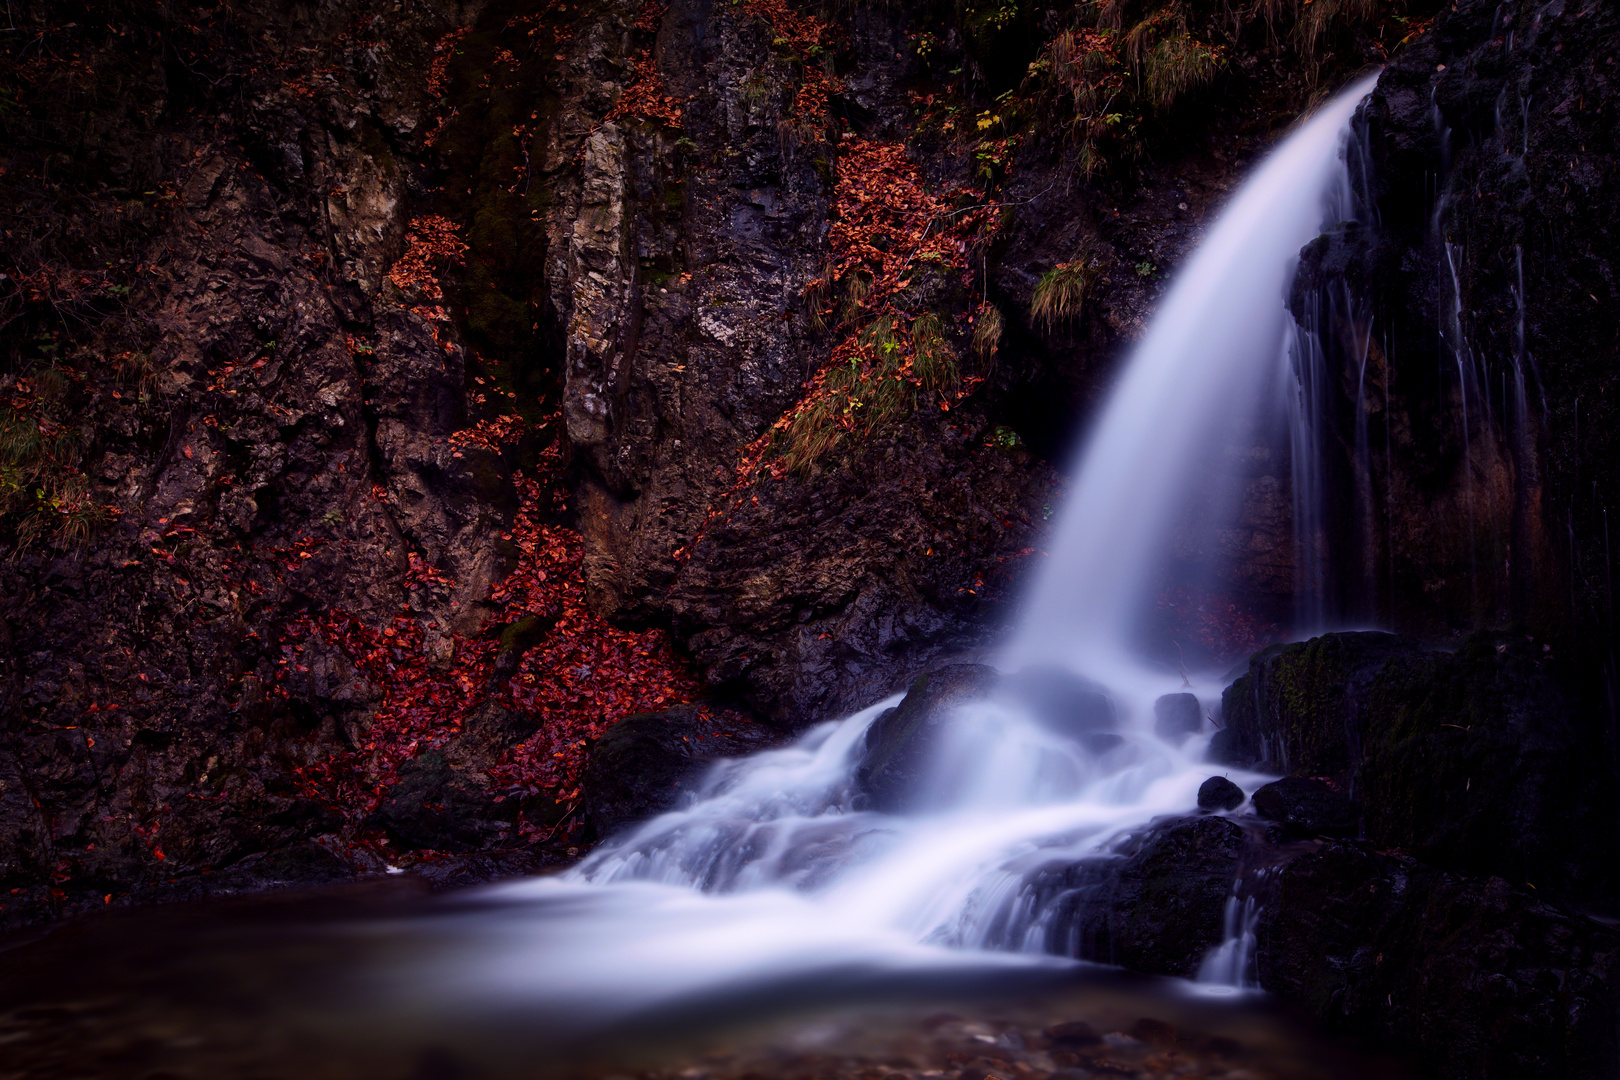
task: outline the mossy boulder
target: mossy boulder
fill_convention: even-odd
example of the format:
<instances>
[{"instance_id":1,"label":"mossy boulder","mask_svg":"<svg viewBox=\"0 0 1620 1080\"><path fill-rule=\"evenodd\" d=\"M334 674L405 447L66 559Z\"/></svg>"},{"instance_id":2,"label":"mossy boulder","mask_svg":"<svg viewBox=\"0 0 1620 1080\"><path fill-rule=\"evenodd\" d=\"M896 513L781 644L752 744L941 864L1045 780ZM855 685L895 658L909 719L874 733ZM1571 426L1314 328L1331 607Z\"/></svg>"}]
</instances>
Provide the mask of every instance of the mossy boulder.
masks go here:
<instances>
[{"instance_id":1,"label":"mossy boulder","mask_svg":"<svg viewBox=\"0 0 1620 1080\"><path fill-rule=\"evenodd\" d=\"M1377 847L1406 851L1436 866L1463 873L1497 875L1559 897L1594 902L1612 894L1614 857L1594 858L1593 848L1615 851L1614 794L1602 783L1600 717L1567 688L1575 683L1538 643L1517 635L1480 632L1453 651L1434 650L1387 634L1346 633L1266 650L1252 658L1249 671L1227 690L1222 702L1226 726L1212 752L1223 763L1333 781L1360 806L1360 835Z\"/></svg>"},{"instance_id":2,"label":"mossy boulder","mask_svg":"<svg viewBox=\"0 0 1620 1080\"><path fill-rule=\"evenodd\" d=\"M1355 632L1323 635L1302 643L1273 646L1251 657L1248 673L1236 680L1222 695L1223 728L1212 745L1211 756L1220 763L1252 767L1262 771L1348 780L1360 756L1361 734L1360 712L1367 685L1391 659L1417 650L1415 643L1387 633Z\"/></svg>"}]
</instances>

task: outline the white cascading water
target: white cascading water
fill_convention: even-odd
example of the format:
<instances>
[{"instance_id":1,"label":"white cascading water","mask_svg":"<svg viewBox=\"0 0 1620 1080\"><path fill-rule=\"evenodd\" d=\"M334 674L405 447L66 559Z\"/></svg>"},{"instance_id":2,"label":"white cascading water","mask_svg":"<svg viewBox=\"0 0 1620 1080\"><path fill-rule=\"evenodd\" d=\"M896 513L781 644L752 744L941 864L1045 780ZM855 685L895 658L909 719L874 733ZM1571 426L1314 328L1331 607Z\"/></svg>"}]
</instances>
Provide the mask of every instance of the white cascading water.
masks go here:
<instances>
[{"instance_id":1,"label":"white cascading water","mask_svg":"<svg viewBox=\"0 0 1620 1080\"><path fill-rule=\"evenodd\" d=\"M439 986L474 999L518 993L583 1017L607 1018L696 993L742 990L799 973L1046 963L1054 908L1027 886L1033 872L1098 854L1110 840L1161 815L1189 813L1211 768L1202 761L1210 730L1176 745L1153 732L1153 702L1162 694L1187 690L1185 678L1135 662L1127 645L1135 622L1155 595L1171 519L1226 430L1265 394L1284 340L1285 300L1299 249L1319 233L1343 176L1341 148L1350 118L1374 81L1367 78L1342 94L1291 135L1247 181L1169 291L1082 453L1071 496L1001 667L1056 663L1106 686L1116 706L1118 737L1084 746L1037 723L1014 704L989 700L959 707L938 748L927 809L901 815L858 809L856 777L867 727L895 698L811 731L788 747L716 764L686 804L606 843L569 873L491 889L476 928L489 947L473 964L464 953L439 974ZM1204 965L1209 979L1241 984L1245 943L1234 939ZM1190 686L1208 709L1221 687L1208 680ZM1228 771L1247 792L1266 778ZM1235 900L1234 938L1250 928Z\"/></svg>"}]
</instances>

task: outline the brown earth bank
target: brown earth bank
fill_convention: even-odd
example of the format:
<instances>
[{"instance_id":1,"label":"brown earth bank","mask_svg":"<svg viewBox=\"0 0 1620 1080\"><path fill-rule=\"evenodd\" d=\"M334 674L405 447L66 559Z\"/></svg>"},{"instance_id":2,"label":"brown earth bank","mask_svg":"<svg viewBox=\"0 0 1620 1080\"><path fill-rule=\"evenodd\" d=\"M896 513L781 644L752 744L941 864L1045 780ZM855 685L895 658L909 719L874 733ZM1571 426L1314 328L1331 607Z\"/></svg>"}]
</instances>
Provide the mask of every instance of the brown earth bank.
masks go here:
<instances>
[{"instance_id":1,"label":"brown earth bank","mask_svg":"<svg viewBox=\"0 0 1620 1080\"><path fill-rule=\"evenodd\" d=\"M994 640L1014 585L1042 552L1071 440L1177 264L1246 166L1304 109L1371 63L1390 63L1363 117L1366 221L1307 248L1294 309L1318 328L1327 361L1332 505L1320 543L1344 586L1336 611L1453 646L1473 628L1514 629L1445 661L1414 645L1381 684L1403 719L1355 704L1367 664L1313 673L1383 753L1356 744L1302 775L1386 785L1382 798L1275 887L1424 880L1427 895L1501 914L1471 927L1552 925L1540 939L1585 943L1615 906L1616 667L1608 509L1616 499L1615 12L1598 0L1501 3L1013 3L791 7L776 0L613 2L29 3L7 5L0 103L0 927L21 927L99 907L349 879L407 865L459 882L563 864L604 831L667 806L695 769L873 701ZM1342 1022L1435 1045L1439 1002L1468 999L1549 1032L1555 964L1536 952L1470 999L1436 974L1419 1006L1376 1005L1378 941L1462 940L1434 910L1396 901L1346 911L1332 934L1277 916L1270 932L1313 944L1354 980L1324 991L1299 962L1261 961L1262 979ZM1166 592L1165 615L1202 660L1239 660L1288 623L1296 580L1286 448L1259 446L1219 590ZM1499 807L1458 823L1401 785L1428 774L1481 781L1503 788ZM1563 1051L1456 1061L1453 1076L1548 1070L1612 1051L1580 1025ZM1235 840L1199 836L1200 888L1230 889ZM1232 761L1261 762L1264 737L1232 721ZM1413 696L1439 678L1460 689L1435 704Z\"/></svg>"}]
</instances>

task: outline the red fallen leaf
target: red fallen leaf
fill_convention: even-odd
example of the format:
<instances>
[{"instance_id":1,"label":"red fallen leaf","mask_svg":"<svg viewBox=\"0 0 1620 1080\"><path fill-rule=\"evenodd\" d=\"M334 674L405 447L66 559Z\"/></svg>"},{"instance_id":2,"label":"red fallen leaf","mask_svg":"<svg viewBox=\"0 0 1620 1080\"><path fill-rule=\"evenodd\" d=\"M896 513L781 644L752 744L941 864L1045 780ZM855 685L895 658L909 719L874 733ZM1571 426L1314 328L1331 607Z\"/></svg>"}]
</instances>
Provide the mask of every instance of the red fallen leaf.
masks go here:
<instances>
[{"instance_id":1,"label":"red fallen leaf","mask_svg":"<svg viewBox=\"0 0 1620 1080\"><path fill-rule=\"evenodd\" d=\"M194 455L192 449L188 446L182 446L182 454L188 459L192 459Z\"/></svg>"}]
</instances>

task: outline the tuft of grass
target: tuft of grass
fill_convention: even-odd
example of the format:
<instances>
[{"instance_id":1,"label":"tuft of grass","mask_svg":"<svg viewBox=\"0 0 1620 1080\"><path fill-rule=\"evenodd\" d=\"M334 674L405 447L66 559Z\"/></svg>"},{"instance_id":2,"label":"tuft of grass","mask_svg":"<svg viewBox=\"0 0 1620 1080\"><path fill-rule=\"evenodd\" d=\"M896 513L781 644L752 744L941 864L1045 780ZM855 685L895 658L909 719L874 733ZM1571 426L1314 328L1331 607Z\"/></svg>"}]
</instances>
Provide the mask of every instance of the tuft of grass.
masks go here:
<instances>
[{"instance_id":1,"label":"tuft of grass","mask_svg":"<svg viewBox=\"0 0 1620 1080\"><path fill-rule=\"evenodd\" d=\"M856 322L859 318L863 305L872 292L873 278L868 272L858 271L848 275L845 285L845 294L844 303L838 315L839 325L848 325Z\"/></svg>"},{"instance_id":2,"label":"tuft of grass","mask_svg":"<svg viewBox=\"0 0 1620 1080\"><path fill-rule=\"evenodd\" d=\"M1146 95L1155 108L1167 111L1182 95L1210 84L1225 63L1221 47L1204 44L1183 32L1159 40L1147 51L1140 68Z\"/></svg>"},{"instance_id":3,"label":"tuft of grass","mask_svg":"<svg viewBox=\"0 0 1620 1080\"><path fill-rule=\"evenodd\" d=\"M1092 258L1088 250L1078 259L1060 264L1043 274L1034 291L1031 307L1031 318L1049 331L1059 323L1080 316L1085 299L1100 275L1102 268L1100 262Z\"/></svg>"},{"instance_id":4,"label":"tuft of grass","mask_svg":"<svg viewBox=\"0 0 1620 1080\"><path fill-rule=\"evenodd\" d=\"M1295 31L1296 43L1301 52L1308 57L1316 56L1323 40L1336 23L1352 24L1371 20L1378 12L1377 0L1314 0L1299 7Z\"/></svg>"},{"instance_id":5,"label":"tuft of grass","mask_svg":"<svg viewBox=\"0 0 1620 1080\"><path fill-rule=\"evenodd\" d=\"M979 307L970 346L974 355L982 361L989 361L993 358L1001 340L1004 329L1004 320L999 308L987 302Z\"/></svg>"},{"instance_id":6,"label":"tuft of grass","mask_svg":"<svg viewBox=\"0 0 1620 1080\"><path fill-rule=\"evenodd\" d=\"M150 352L143 350L122 352L116 359L116 373L120 382L135 389L142 396L149 396L157 386L158 366Z\"/></svg>"},{"instance_id":7,"label":"tuft of grass","mask_svg":"<svg viewBox=\"0 0 1620 1080\"><path fill-rule=\"evenodd\" d=\"M94 503L89 478L82 472L82 460L89 444L89 434L79 427L53 422L44 411L49 404L59 403L72 387L65 373L59 386L47 367L35 373L28 385L34 401L29 407L0 410L0 526L15 542L16 552L43 541L60 550L85 544L94 528L111 516L108 508Z\"/></svg>"},{"instance_id":8,"label":"tuft of grass","mask_svg":"<svg viewBox=\"0 0 1620 1080\"><path fill-rule=\"evenodd\" d=\"M926 312L913 321L911 330L914 349L913 372L921 389L949 394L955 394L960 382L960 368L958 355L947 338L944 324L937 314Z\"/></svg>"},{"instance_id":9,"label":"tuft of grass","mask_svg":"<svg viewBox=\"0 0 1620 1080\"><path fill-rule=\"evenodd\" d=\"M38 424L30 419L8 411L0 419L0 466L31 471L45 455L44 437Z\"/></svg>"},{"instance_id":10,"label":"tuft of grass","mask_svg":"<svg viewBox=\"0 0 1620 1080\"><path fill-rule=\"evenodd\" d=\"M906 324L892 313L876 318L854 337L855 350L824 372L812 396L773 441L772 449L789 469L802 474L850 439L864 436L915 413L919 392L955 395L961 383L960 361L943 319L927 311Z\"/></svg>"},{"instance_id":11,"label":"tuft of grass","mask_svg":"<svg viewBox=\"0 0 1620 1080\"><path fill-rule=\"evenodd\" d=\"M819 275L804 288L803 295L806 303L808 320L813 330L821 334L830 328L829 315L833 305L834 291L833 283L836 272L836 263L829 259L823 263Z\"/></svg>"}]
</instances>

